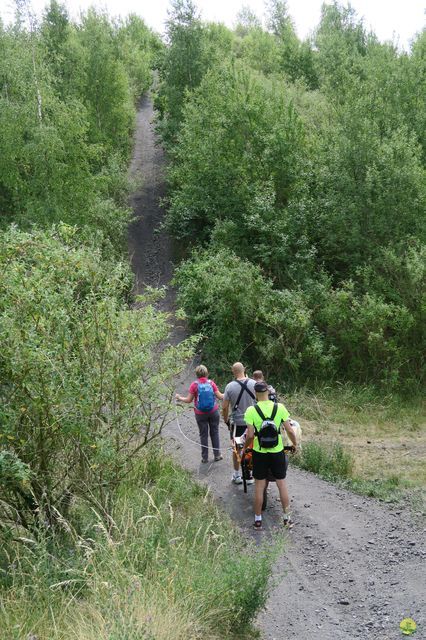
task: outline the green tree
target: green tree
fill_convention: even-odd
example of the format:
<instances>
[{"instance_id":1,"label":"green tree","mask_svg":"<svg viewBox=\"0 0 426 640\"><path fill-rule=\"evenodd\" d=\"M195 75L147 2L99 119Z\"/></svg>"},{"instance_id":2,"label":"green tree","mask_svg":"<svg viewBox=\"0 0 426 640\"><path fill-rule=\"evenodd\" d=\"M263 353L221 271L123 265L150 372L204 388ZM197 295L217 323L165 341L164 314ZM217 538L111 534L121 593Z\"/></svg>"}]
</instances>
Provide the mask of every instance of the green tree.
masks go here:
<instances>
[{"instance_id":1,"label":"green tree","mask_svg":"<svg viewBox=\"0 0 426 640\"><path fill-rule=\"evenodd\" d=\"M231 242L242 248L250 244L249 233L258 223L259 213L254 210L261 194L272 194L272 208L264 225L272 232L274 214L287 204L298 177L298 156L303 138L303 129L292 104L282 86L262 79L243 68L226 66L207 74L185 109L185 120L178 143L173 151L174 162L169 175L173 190L168 215L168 227L176 237L204 242L208 240L216 223L234 225ZM269 239L275 245L275 236Z\"/></svg>"},{"instance_id":2,"label":"green tree","mask_svg":"<svg viewBox=\"0 0 426 640\"><path fill-rule=\"evenodd\" d=\"M318 53L317 62L320 80L322 89L338 100L344 99L346 87L350 85L351 77L361 76L361 60L366 53L369 39L362 24L362 20L358 20L355 10L349 5L346 7L340 4L336 0L331 4L323 4L321 14L321 20L316 32L314 42ZM374 37L370 36L374 41Z\"/></svg>"},{"instance_id":3,"label":"green tree","mask_svg":"<svg viewBox=\"0 0 426 640\"><path fill-rule=\"evenodd\" d=\"M82 19L82 29L78 32L85 51L85 79L82 98L83 104L87 107L89 122L89 138L90 142L103 145L107 150L117 149L127 156L130 150L130 134L133 128L135 111L128 77L123 64L118 58L115 52L115 46L114 33L106 15L90 10Z\"/></svg>"},{"instance_id":4,"label":"green tree","mask_svg":"<svg viewBox=\"0 0 426 640\"><path fill-rule=\"evenodd\" d=\"M244 5L237 14L236 18L236 22L235 31L236 35L242 38L250 34L250 32L254 30L258 31L262 28L261 22L257 15L253 12L249 6Z\"/></svg>"},{"instance_id":5,"label":"green tree","mask_svg":"<svg viewBox=\"0 0 426 640\"><path fill-rule=\"evenodd\" d=\"M93 190L89 163L91 154L86 142L87 128L84 109L79 102L70 100L67 104L61 103L54 90L49 69L44 61L42 49L35 35L15 27L0 33L0 45L3 54L0 61L0 82L3 90L0 96L0 134L2 141L2 153L0 157L0 203L3 219L20 221L45 223L62 217L64 221L82 221L87 210L93 202Z\"/></svg>"},{"instance_id":6,"label":"green tree","mask_svg":"<svg viewBox=\"0 0 426 640\"><path fill-rule=\"evenodd\" d=\"M279 45L276 38L271 34L266 32L260 28L250 29L247 33L236 46L237 55L250 67L266 75L276 74L280 72L281 68L280 61L280 52Z\"/></svg>"},{"instance_id":7,"label":"green tree","mask_svg":"<svg viewBox=\"0 0 426 640\"><path fill-rule=\"evenodd\" d=\"M167 23L167 46L160 69L161 82L156 101L156 106L160 116L160 124L159 128L165 144L169 146L175 142L182 121L184 106L189 95L198 86L209 68L217 66L221 60L225 59L231 54L233 42L231 34L223 25L203 24L194 5L191 0L173 0Z\"/></svg>"},{"instance_id":8,"label":"green tree","mask_svg":"<svg viewBox=\"0 0 426 640\"><path fill-rule=\"evenodd\" d=\"M81 101L85 80L85 63L84 50L79 38L79 32L70 20L65 5L61 4L56 0L52 0L45 11L40 29L41 46L44 50L44 57L50 69L53 87L58 96L62 101L75 100Z\"/></svg>"},{"instance_id":9,"label":"green tree","mask_svg":"<svg viewBox=\"0 0 426 640\"><path fill-rule=\"evenodd\" d=\"M123 62L130 80L131 87L134 100L138 98L150 87L152 80L152 70L155 58L163 47L159 37L154 35L141 18L134 14L130 14L125 20L121 20L118 24L115 37L117 44L117 54L119 59Z\"/></svg>"},{"instance_id":10,"label":"green tree","mask_svg":"<svg viewBox=\"0 0 426 640\"><path fill-rule=\"evenodd\" d=\"M173 0L166 25L167 31L168 47L164 57L161 73L162 84L157 102L157 106L163 119L162 134L166 142L174 139L178 130L182 115L182 111L185 100L186 92L198 86L203 74L203 28L196 9L191 0Z\"/></svg>"},{"instance_id":11,"label":"green tree","mask_svg":"<svg viewBox=\"0 0 426 640\"><path fill-rule=\"evenodd\" d=\"M268 26L269 30L274 36L276 40L279 53L280 65L280 69L289 78L294 81L299 78L304 80L307 84L309 88L313 89L318 86L318 80L314 60L314 53L308 40L302 42L298 39L293 21L289 13L286 0L269 0L267 4Z\"/></svg>"}]
</instances>

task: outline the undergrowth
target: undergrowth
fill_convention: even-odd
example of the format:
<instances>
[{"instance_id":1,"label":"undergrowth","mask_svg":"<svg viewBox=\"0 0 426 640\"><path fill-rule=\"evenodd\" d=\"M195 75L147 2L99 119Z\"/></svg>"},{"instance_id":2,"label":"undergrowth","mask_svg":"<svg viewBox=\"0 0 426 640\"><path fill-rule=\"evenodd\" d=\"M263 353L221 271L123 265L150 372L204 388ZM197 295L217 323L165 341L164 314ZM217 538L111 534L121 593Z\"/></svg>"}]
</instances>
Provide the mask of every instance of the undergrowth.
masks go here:
<instances>
[{"instance_id":1,"label":"undergrowth","mask_svg":"<svg viewBox=\"0 0 426 640\"><path fill-rule=\"evenodd\" d=\"M144 458L135 474L120 491L109 515L80 503L74 505L72 521L62 522L61 532L38 540L16 536L3 548L1 556L1 600L0 619L1 637L14 640L35 636L40 640L183 640L199 639L216 640L233 637L235 632L251 632L251 622L268 595L268 579L274 554L269 547L267 554L242 540L226 516L218 510L206 489L196 484L188 474L157 450L152 450Z\"/></svg>"},{"instance_id":2,"label":"undergrowth","mask_svg":"<svg viewBox=\"0 0 426 640\"><path fill-rule=\"evenodd\" d=\"M295 464L307 470L320 475L322 477L333 480L337 479L350 477L352 472L354 463L350 454L338 443L329 446L325 446L319 443L311 441L304 444L301 453L293 459Z\"/></svg>"},{"instance_id":3,"label":"undergrowth","mask_svg":"<svg viewBox=\"0 0 426 640\"><path fill-rule=\"evenodd\" d=\"M283 400L291 412L301 422L303 434L303 450L294 460L295 464L349 489L356 493L389 502L403 501L410 504L416 512L424 508L421 497L424 490L425 472L424 456L425 436L425 399L419 396L401 397L391 393L385 394L370 386L357 386L347 383L332 386L319 387L314 390L300 389L288 391Z\"/></svg>"},{"instance_id":4,"label":"undergrowth","mask_svg":"<svg viewBox=\"0 0 426 640\"><path fill-rule=\"evenodd\" d=\"M355 464L353 456L339 442L331 445L313 441L303 443L303 449L295 456L290 459L294 465L318 475L324 479L331 481L360 495L371 497L387 502L398 502L402 500L408 501L415 510L422 510L422 503L420 492L410 491L410 485L395 474L387 478L381 478L369 479L356 476L353 472Z\"/></svg>"}]
</instances>

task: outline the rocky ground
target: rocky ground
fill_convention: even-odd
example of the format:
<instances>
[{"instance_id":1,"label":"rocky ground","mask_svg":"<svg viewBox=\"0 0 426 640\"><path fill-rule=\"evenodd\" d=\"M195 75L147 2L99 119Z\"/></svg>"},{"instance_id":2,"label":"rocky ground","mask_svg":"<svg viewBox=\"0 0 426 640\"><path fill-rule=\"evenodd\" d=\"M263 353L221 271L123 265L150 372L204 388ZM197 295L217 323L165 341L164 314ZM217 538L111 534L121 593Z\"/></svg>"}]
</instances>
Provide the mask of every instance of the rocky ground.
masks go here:
<instances>
[{"instance_id":1,"label":"rocky ground","mask_svg":"<svg viewBox=\"0 0 426 640\"><path fill-rule=\"evenodd\" d=\"M221 424L221 437L225 460L202 466L193 414L189 409L168 427L166 436L180 462L194 473L196 478L210 487L213 494L240 528L242 550L246 539L255 536L259 542L287 536L285 551L276 564L267 605L258 617L257 625L264 640L312 640L332 640L364 638L370 640L391 640L402 637L398 624L404 617L412 617L419 626L415 638L426 638L426 572L425 529L420 517L401 506L391 506L358 496L319 479L315 475L290 467L288 479L295 525L289 533L282 530L281 511L275 486L271 486L269 503L265 513L263 532L252 531L252 486L245 495L242 488L231 483L231 469L226 427ZM168 285L172 272L171 244L166 235L159 230L163 213L159 201L165 194L164 171L164 155L154 137L152 101L146 96L140 104L131 174L143 177L143 183L131 198L136 220L129 229L129 249L139 292L146 285ZM186 392L192 374L190 370L177 383L177 391ZM173 311L174 293L170 288L162 307Z\"/></svg>"}]
</instances>

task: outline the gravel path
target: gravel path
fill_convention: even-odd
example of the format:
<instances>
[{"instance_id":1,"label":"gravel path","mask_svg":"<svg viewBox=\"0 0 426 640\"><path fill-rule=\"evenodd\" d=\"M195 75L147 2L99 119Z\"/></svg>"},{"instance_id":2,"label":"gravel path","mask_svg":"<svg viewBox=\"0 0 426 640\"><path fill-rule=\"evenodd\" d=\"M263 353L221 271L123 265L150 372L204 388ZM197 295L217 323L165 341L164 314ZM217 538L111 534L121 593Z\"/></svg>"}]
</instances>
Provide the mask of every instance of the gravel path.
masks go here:
<instances>
[{"instance_id":1,"label":"gravel path","mask_svg":"<svg viewBox=\"0 0 426 640\"><path fill-rule=\"evenodd\" d=\"M346 639L391 640L402 637L398 623L405 617L412 617L419 626L415 638L426 639L426 568L425 531L420 518L399 507L391 507L337 488L312 474L290 467L288 480L296 525L290 533L283 532L280 525L281 514L276 487L272 484L262 532L252 531L252 486L245 495L241 487L230 484L231 468L226 426L221 425L221 438L225 460L201 466L199 445L187 441L175 423L168 428L167 435L181 463L193 472L196 478L210 487L213 494L241 529L242 545L245 536L265 540L272 536L287 536L286 551L276 564L270 596L266 608L258 617L257 624L263 640L335 640ZM131 173L144 177L144 184L131 198L136 220L129 230L129 248L137 281L137 290L142 291L144 285L168 285L172 272L172 253L170 241L165 234L157 232L163 213L158 201L165 193L163 154L154 137L152 122L153 114L151 100L145 96L140 105ZM187 410L178 421L187 439L198 440L192 412ZM178 381L178 392L186 392L191 375L190 371ZM170 288L162 307L173 311L174 293Z\"/></svg>"}]
</instances>

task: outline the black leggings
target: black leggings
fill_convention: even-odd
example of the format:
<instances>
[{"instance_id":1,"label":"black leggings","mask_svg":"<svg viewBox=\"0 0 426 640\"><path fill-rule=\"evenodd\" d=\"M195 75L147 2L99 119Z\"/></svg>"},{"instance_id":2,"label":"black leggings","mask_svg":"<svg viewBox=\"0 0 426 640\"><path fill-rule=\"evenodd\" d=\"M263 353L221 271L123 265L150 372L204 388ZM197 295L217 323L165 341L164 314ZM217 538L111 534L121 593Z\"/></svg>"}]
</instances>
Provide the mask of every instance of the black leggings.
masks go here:
<instances>
[{"instance_id":1,"label":"black leggings","mask_svg":"<svg viewBox=\"0 0 426 640\"><path fill-rule=\"evenodd\" d=\"M220 456L219 429L220 417L218 408L214 411L207 414L194 414L198 425L200 436L202 460L208 460L208 436L210 435L214 456L215 458Z\"/></svg>"}]
</instances>

